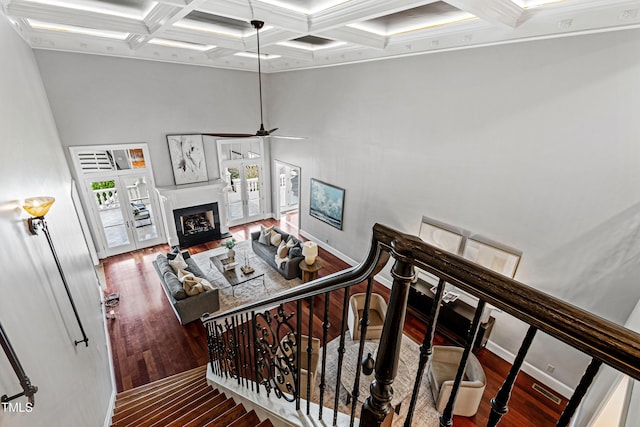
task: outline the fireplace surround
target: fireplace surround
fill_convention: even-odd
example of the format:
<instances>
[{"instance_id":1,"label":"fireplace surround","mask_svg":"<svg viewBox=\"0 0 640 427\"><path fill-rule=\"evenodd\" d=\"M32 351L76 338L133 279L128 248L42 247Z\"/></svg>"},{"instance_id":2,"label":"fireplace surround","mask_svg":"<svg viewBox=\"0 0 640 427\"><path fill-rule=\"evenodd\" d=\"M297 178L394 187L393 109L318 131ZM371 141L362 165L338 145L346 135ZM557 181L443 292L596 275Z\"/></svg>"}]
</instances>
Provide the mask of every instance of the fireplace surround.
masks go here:
<instances>
[{"instance_id":1,"label":"fireplace surround","mask_svg":"<svg viewBox=\"0 0 640 427\"><path fill-rule=\"evenodd\" d=\"M224 190L226 183L222 180L215 180L210 182L156 188L160 198L167 239L167 243L172 247L177 246L184 248L214 240L229 237L224 201Z\"/></svg>"}]
</instances>

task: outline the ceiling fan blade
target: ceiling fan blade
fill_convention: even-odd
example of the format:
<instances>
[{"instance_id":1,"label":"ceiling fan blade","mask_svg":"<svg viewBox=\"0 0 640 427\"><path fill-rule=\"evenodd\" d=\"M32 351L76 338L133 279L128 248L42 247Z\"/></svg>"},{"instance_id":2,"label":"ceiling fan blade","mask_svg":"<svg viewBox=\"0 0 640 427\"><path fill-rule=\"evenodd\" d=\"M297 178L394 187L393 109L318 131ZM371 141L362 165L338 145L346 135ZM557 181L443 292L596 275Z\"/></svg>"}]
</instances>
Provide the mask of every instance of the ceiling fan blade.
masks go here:
<instances>
[{"instance_id":1,"label":"ceiling fan blade","mask_svg":"<svg viewBox=\"0 0 640 427\"><path fill-rule=\"evenodd\" d=\"M271 138L289 140L306 140L309 138L307 137L288 136L270 135L269 137Z\"/></svg>"},{"instance_id":2,"label":"ceiling fan blade","mask_svg":"<svg viewBox=\"0 0 640 427\"><path fill-rule=\"evenodd\" d=\"M270 130L266 133L269 135L277 130L278 130L278 128L274 128Z\"/></svg>"},{"instance_id":3,"label":"ceiling fan blade","mask_svg":"<svg viewBox=\"0 0 640 427\"><path fill-rule=\"evenodd\" d=\"M255 134L251 134L231 133L203 133L203 135L216 137L241 138L251 137L255 136Z\"/></svg>"}]
</instances>

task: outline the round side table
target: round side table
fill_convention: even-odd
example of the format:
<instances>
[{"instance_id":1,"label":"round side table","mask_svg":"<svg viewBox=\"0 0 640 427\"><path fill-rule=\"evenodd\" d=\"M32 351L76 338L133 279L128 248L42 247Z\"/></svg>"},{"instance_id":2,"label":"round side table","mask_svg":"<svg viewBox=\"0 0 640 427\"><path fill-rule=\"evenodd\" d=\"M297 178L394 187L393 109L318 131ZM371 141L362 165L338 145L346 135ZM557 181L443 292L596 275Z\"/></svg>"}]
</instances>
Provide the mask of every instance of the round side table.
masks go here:
<instances>
[{"instance_id":1,"label":"round side table","mask_svg":"<svg viewBox=\"0 0 640 427\"><path fill-rule=\"evenodd\" d=\"M317 279L318 275L318 271L323 267L322 264L317 257L312 266L307 264L304 259L299 263L299 266L302 271L302 279L303 283L305 283Z\"/></svg>"}]
</instances>

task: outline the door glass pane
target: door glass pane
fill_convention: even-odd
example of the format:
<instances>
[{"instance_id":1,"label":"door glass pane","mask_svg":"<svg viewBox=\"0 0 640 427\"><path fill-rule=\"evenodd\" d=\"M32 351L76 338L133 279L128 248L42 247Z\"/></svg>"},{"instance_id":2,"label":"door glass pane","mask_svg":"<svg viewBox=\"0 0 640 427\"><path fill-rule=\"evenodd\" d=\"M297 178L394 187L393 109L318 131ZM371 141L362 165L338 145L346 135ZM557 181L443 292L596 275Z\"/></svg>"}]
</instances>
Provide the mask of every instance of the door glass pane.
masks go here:
<instances>
[{"instance_id":1,"label":"door glass pane","mask_svg":"<svg viewBox=\"0 0 640 427\"><path fill-rule=\"evenodd\" d=\"M117 191L114 180L106 181L92 181L91 186L94 196L93 200L96 204L101 224L105 235L108 248L114 248L120 246L127 245L130 243L127 231L125 219L121 210Z\"/></svg>"},{"instance_id":2,"label":"door glass pane","mask_svg":"<svg viewBox=\"0 0 640 427\"><path fill-rule=\"evenodd\" d=\"M248 197L248 213L249 217L259 215L261 211L260 206L260 169L258 164L248 164L244 166Z\"/></svg>"},{"instance_id":3,"label":"door glass pane","mask_svg":"<svg viewBox=\"0 0 640 427\"><path fill-rule=\"evenodd\" d=\"M241 182L239 169L234 167L227 167L225 170L225 180L227 183L227 191L228 217L229 221L241 219L244 217L242 206L243 207Z\"/></svg>"},{"instance_id":4,"label":"door glass pane","mask_svg":"<svg viewBox=\"0 0 640 427\"><path fill-rule=\"evenodd\" d=\"M140 242L153 239L158 238L158 232L154 209L150 197L146 177L144 176L129 176L122 178L126 187L127 195L130 203L127 207L130 211L133 222L135 237Z\"/></svg>"}]
</instances>

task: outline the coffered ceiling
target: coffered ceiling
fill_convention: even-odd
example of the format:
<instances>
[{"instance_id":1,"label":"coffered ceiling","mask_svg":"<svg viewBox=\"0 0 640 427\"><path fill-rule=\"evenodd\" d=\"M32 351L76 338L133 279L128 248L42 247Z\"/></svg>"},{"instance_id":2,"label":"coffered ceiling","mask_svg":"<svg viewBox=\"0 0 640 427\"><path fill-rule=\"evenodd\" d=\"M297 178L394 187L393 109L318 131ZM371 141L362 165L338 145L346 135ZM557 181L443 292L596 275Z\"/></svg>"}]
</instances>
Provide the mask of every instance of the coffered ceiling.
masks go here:
<instances>
[{"instance_id":1,"label":"coffered ceiling","mask_svg":"<svg viewBox=\"0 0 640 427\"><path fill-rule=\"evenodd\" d=\"M259 33L263 72L270 72L315 67L405 55L490 45L508 42L638 27L640 23L640 0L460 0L432 1L418 0L0 0L2 10L25 40L35 49L48 49L252 70L257 68L257 32L248 22L253 19L264 20L265 26Z\"/></svg>"}]
</instances>

